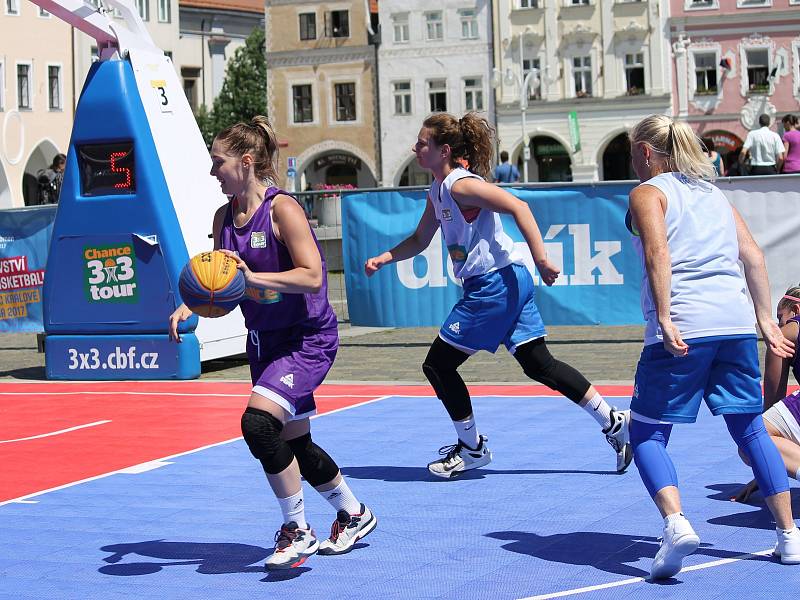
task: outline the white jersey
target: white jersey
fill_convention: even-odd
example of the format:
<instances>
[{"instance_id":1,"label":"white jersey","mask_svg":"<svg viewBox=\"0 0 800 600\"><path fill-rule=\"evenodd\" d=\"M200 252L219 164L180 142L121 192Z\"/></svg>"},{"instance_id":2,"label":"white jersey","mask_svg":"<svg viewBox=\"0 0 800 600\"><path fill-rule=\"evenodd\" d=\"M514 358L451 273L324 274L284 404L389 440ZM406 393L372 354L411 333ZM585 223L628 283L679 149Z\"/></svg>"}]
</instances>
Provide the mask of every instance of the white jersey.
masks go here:
<instances>
[{"instance_id":1,"label":"white jersey","mask_svg":"<svg viewBox=\"0 0 800 600\"><path fill-rule=\"evenodd\" d=\"M706 182L689 178L679 173L664 173L648 180L645 184L658 188L668 200L665 217L667 238L671 262L671 319L680 332L683 339L755 333L755 315L746 293L746 283L738 262L739 251L733 210L724 194L715 186ZM641 291L642 310L646 321L645 345L663 341L644 261L642 243L637 236L633 241L642 262L643 277Z\"/></svg>"},{"instance_id":2,"label":"white jersey","mask_svg":"<svg viewBox=\"0 0 800 600\"><path fill-rule=\"evenodd\" d=\"M515 244L504 231L498 213L485 209L468 209L466 218L451 194L452 186L459 180L465 178L483 178L462 168L456 168L440 183L434 179L429 192L430 198L435 210L436 218L440 225L453 265L454 275L463 279L497 270L515 262L511 256Z\"/></svg>"}]
</instances>

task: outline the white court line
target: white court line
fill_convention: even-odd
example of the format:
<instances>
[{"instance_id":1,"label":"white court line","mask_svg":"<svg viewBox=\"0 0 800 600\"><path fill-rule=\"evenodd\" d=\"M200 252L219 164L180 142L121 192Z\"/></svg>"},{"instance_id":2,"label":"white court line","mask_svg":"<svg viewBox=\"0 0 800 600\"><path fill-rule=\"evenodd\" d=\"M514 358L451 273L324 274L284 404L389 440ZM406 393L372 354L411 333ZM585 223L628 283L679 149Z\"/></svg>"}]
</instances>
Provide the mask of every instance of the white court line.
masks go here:
<instances>
[{"instance_id":1,"label":"white court line","mask_svg":"<svg viewBox=\"0 0 800 600\"><path fill-rule=\"evenodd\" d=\"M52 432L22 438L6 440L0 440L0 444L18 442L44 438L61 434L77 430L112 422L109 420L102 420L86 424L76 426Z\"/></svg>"},{"instance_id":2,"label":"white court line","mask_svg":"<svg viewBox=\"0 0 800 600\"><path fill-rule=\"evenodd\" d=\"M527 597L519 600L545 600L581 594L606 589L618 587L646 581L644 577L638 577L607 583L540 595ZM685 567L680 571L683 573L720 566L759 556L771 555L773 550L769 549L757 552L741 554L730 558L722 559Z\"/></svg>"},{"instance_id":3,"label":"white court line","mask_svg":"<svg viewBox=\"0 0 800 600\"><path fill-rule=\"evenodd\" d=\"M59 486L36 492L12 499L0 502L0 507L12 503L28 503L24 501L50 492L56 491L100 479L119 473L123 473L139 466L155 462L161 462L168 461L174 458L195 453L218 446L241 440L243 436L239 436L228 440L211 444L191 450L178 453L157 459L109 472ZM312 419L363 406L393 397L392 395L388 395L337 409L317 415L312 415Z\"/></svg>"},{"instance_id":4,"label":"white court line","mask_svg":"<svg viewBox=\"0 0 800 600\"><path fill-rule=\"evenodd\" d=\"M65 396L88 395L101 395L105 396L114 395L157 396L196 397L234 397L238 398L249 397L250 393L235 394L225 393L198 393L153 391L149 392L129 391L90 391L68 392L49 392L45 391L35 392L3 392L0 387L0 396ZM534 397L551 398L560 398L560 394L541 395L533 394L528 396L519 394L487 394L473 395L473 397L522 398ZM315 398L340 398L344 397L361 398L375 398L374 394L356 394L342 393L340 394L315 394ZM432 394L392 394L391 397L404 398L431 398L436 396L431 389ZM605 398L628 398L628 395L618 396L606 395Z\"/></svg>"}]
</instances>

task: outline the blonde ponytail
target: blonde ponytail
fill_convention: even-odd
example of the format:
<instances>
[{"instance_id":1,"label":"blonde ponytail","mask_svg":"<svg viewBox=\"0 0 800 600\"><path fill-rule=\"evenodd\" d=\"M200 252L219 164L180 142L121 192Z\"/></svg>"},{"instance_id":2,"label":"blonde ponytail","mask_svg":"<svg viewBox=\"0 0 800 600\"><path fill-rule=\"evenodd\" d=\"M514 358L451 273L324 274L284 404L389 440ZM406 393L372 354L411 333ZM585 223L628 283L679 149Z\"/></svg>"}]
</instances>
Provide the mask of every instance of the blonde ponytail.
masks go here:
<instances>
[{"instance_id":1,"label":"blonde ponytail","mask_svg":"<svg viewBox=\"0 0 800 600\"><path fill-rule=\"evenodd\" d=\"M666 157L670 169L677 171L693 179L715 179L716 171L708 155L703 152L702 142L687 123L680 121L675 121L664 115L650 115L638 123L631 132L630 137L634 143L644 143L648 145L657 153Z\"/></svg>"},{"instance_id":2,"label":"blonde ponytail","mask_svg":"<svg viewBox=\"0 0 800 600\"><path fill-rule=\"evenodd\" d=\"M216 137L218 141L225 145L226 149L234 155L241 156L248 152L254 158L253 166L256 178L274 183L277 182L277 166L279 154L279 145L277 135L267 117L259 115L252 118L249 123L240 122L228 127L220 132Z\"/></svg>"}]
</instances>

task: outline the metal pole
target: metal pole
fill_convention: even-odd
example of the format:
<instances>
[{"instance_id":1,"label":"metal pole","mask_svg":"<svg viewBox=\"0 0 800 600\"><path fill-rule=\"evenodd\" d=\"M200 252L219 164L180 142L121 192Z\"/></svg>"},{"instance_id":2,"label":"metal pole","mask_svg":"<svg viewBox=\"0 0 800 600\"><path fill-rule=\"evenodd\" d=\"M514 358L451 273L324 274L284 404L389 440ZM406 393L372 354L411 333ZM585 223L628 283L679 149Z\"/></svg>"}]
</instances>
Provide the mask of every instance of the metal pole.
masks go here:
<instances>
[{"instance_id":1,"label":"metal pole","mask_svg":"<svg viewBox=\"0 0 800 600\"><path fill-rule=\"evenodd\" d=\"M524 33L520 33L519 38L519 59L520 71L519 75L520 89L520 106L521 116L522 138L523 178L524 183L528 183L528 162L525 151L526 145L526 110L527 108L524 96L526 92L523 56L523 41Z\"/></svg>"}]
</instances>

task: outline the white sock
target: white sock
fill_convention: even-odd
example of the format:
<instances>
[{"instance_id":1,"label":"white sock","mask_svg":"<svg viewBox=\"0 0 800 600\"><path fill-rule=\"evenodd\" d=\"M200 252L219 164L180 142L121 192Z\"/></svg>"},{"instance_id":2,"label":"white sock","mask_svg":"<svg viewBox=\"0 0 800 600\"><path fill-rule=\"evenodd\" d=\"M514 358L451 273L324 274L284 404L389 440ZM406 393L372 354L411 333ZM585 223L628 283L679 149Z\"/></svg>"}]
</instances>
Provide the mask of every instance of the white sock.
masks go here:
<instances>
[{"instance_id":1,"label":"white sock","mask_svg":"<svg viewBox=\"0 0 800 600\"><path fill-rule=\"evenodd\" d=\"M351 515L359 514L361 511L361 503L357 500L344 479L342 479L341 483L334 488L323 492L319 492L331 505L337 511L344 510Z\"/></svg>"},{"instance_id":2,"label":"white sock","mask_svg":"<svg viewBox=\"0 0 800 600\"><path fill-rule=\"evenodd\" d=\"M685 520L685 516L682 512L678 512L665 516L664 521L665 525L669 525L672 522L679 520Z\"/></svg>"},{"instance_id":3,"label":"white sock","mask_svg":"<svg viewBox=\"0 0 800 600\"><path fill-rule=\"evenodd\" d=\"M479 434L476 425L474 415L473 415L466 419L459 421L452 421L459 440L471 449L477 449L480 444Z\"/></svg>"},{"instance_id":4,"label":"white sock","mask_svg":"<svg viewBox=\"0 0 800 600\"><path fill-rule=\"evenodd\" d=\"M299 528L307 529L308 525L305 519L303 492L302 487L299 492L287 498L277 498L283 517L283 523L285 524L292 521L296 522Z\"/></svg>"},{"instance_id":5,"label":"white sock","mask_svg":"<svg viewBox=\"0 0 800 600\"><path fill-rule=\"evenodd\" d=\"M604 430L608 429L611 425L611 407L603 398L599 392L598 392L582 407L599 423Z\"/></svg>"}]
</instances>

